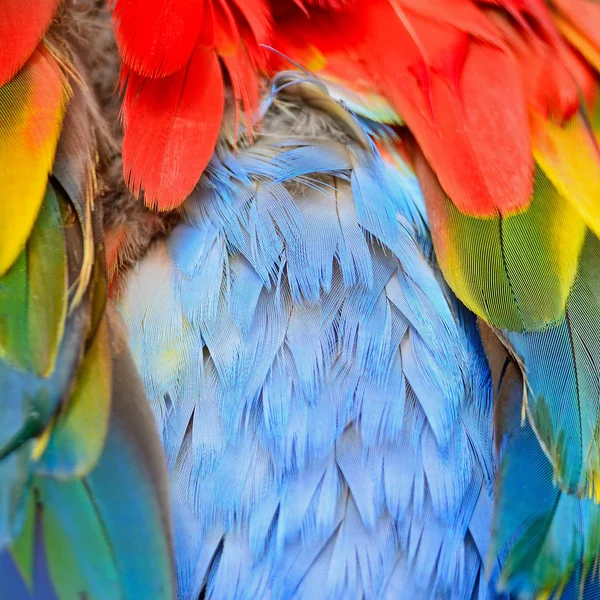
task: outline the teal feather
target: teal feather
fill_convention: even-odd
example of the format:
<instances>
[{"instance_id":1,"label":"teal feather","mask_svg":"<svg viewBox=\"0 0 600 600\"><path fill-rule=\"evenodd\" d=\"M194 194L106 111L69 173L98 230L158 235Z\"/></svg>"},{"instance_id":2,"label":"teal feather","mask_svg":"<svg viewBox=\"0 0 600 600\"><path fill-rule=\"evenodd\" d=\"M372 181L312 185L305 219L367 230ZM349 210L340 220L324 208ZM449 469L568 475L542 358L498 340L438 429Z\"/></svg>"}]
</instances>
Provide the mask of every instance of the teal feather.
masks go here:
<instances>
[{"instance_id":1,"label":"teal feather","mask_svg":"<svg viewBox=\"0 0 600 600\"><path fill-rule=\"evenodd\" d=\"M0 597L23 600L67 600L86 597L90 600L152 598L175 599L169 505L164 459L145 392L129 356L116 313L108 306L101 210L92 211L96 143L89 111L95 110L90 97L79 90L69 108L59 147L55 177L50 179L44 204L32 235L15 268L0 280L0 385L3 396L0 405ZM49 366L41 373L39 364Z\"/></svg>"},{"instance_id":2,"label":"teal feather","mask_svg":"<svg viewBox=\"0 0 600 600\"><path fill-rule=\"evenodd\" d=\"M541 442L550 456L555 469L555 474L562 488L571 493L596 495L596 481L600 473L600 448L597 434L600 411L600 343L594 324L600 321L600 290L598 266L600 262L600 242L591 234L587 237L582 254L578 275L568 300L565 319L559 324L537 333L508 336L518 357L523 361L529 389L528 411Z\"/></svg>"},{"instance_id":3,"label":"teal feather","mask_svg":"<svg viewBox=\"0 0 600 600\"><path fill-rule=\"evenodd\" d=\"M600 317L600 289L598 274L600 259L600 241L590 233L585 242L578 274L567 303L566 315L562 322L535 333L507 334L508 342L521 363L525 381L527 423L520 429L523 385L516 385L507 375L497 399L504 411L504 453L498 481L498 501L495 518L494 535L497 550L506 550L506 557L500 581L505 590L523 598L533 598L539 590L561 590L564 586L584 589L584 598L588 597L586 578L595 568L600 537L600 507L596 504L598 464L597 427L600 404L598 373L600 362L600 346L594 325ZM589 593L593 595L596 586L592 580Z\"/></svg>"},{"instance_id":4,"label":"teal feather","mask_svg":"<svg viewBox=\"0 0 600 600\"><path fill-rule=\"evenodd\" d=\"M27 551L37 553L30 559L36 572L48 570L51 587L46 578L34 577L28 593L22 597L31 600L56 596L58 600L83 597L93 600L136 598L171 599L175 597L171 560L170 520L167 485L162 470L164 459L153 429L153 417L147 406L142 386L127 355L113 358L113 405L108 435L99 462L85 477L61 481L53 477L38 476L31 480L31 494L35 494L37 509L27 517L33 520L28 528L32 535L41 536L44 550L41 556L35 551L39 541ZM0 560L0 580L14 578L14 568L5 554ZM25 445L25 455L29 460L30 446ZM14 453L8 456L10 462L20 454Z\"/></svg>"}]
</instances>

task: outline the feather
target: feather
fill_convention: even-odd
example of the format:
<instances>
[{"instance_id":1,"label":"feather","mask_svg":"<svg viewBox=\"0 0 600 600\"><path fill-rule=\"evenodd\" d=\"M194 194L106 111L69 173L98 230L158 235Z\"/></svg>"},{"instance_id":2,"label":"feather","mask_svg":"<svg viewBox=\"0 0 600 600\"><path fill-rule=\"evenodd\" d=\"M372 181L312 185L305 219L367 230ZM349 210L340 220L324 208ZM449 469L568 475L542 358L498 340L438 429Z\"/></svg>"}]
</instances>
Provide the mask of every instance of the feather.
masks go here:
<instances>
[{"instance_id":1,"label":"feather","mask_svg":"<svg viewBox=\"0 0 600 600\"><path fill-rule=\"evenodd\" d=\"M420 249L411 216L420 214L413 202L417 182L405 166L397 173L352 133L351 115L305 105L301 87L271 100L255 141L231 154L221 148L183 207L184 221L153 248L130 279L119 307L130 331L133 354L146 383L164 436L171 473L181 596L192 599L203 592L207 598L296 597L378 597L396 563L404 557L419 576L405 575L405 584L434 592L429 598L468 598L483 568L485 510L475 511L489 465L478 467L480 458L491 456L491 439L464 427L461 414L476 424L480 408L476 396L489 411L489 382L477 363L477 392L468 391L467 353L453 311ZM482 550L466 541L471 521ZM489 445L477 455L469 444ZM189 334L173 337L183 323ZM329 107L326 96L312 104ZM315 83L310 94L326 94Z\"/></svg>"},{"instance_id":2,"label":"feather","mask_svg":"<svg viewBox=\"0 0 600 600\"><path fill-rule=\"evenodd\" d=\"M187 67L164 79L148 80L132 72L128 73L128 83L124 106L124 120L127 133L123 145L123 159L125 175L134 193L138 194L143 187L146 191L145 200L148 205L165 211L176 206L181 198L187 196L193 188L209 160L219 132L224 100L223 84L217 57L210 46L199 45L194 51ZM181 145L183 139L188 145L183 153ZM203 107L202 112L197 111L199 106ZM189 161L183 160L187 154Z\"/></svg>"},{"instance_id":3,"label":"feather","mask_svg":"<svg viewBox=\"0 0 600 600\"><path fill-rule=\"evenodd\" d=\"M144 432L146 427L152 427L151 416L147 413L141 385L131 370L131 365L123 355L113 357L114 384L113 389L114 407L105 446L99 463L85 478L62 482L43 477L38 480L41 502L43 506L42 521L51 577L60 598L84 594L92 598L109 597L119 598L139 594L155 598L174 598L170 572L168 529L168 510L165 495L166 487L160 471L161 457L153 437ZM148 551L157 559L150 562L143 557Z\"/></svg>"},{"instance_id":4,"label":"feather","mask_svg":"<svg viewBox=\"0 0 600 600\"><path fill-rule=\"evenodd\" d=\"M0 103L3 107L0 123L0 176L6 183L0 207L0 237L3 241L0 250L0 274L4 274L16 260L30 234L42 203L60 131L64 110L69 93L64 79L56 62L44 48L39 47L16 77L0 88ZM26 111L28 106L36 106L37 110Z\"/></svg>"},{"instance_id":5,"label":"feather","mask_svg":"<svg viewBox=\"0 0 600 600\"><path fill-rule=\"evenodd\" d=\"M5 51L0 62L0 86L4 85L19 72L32 55L49 25L58 5L58 0L36 0L29 5L27 12L23 11L23 7L18 0L4 0L0 6L0 21L2 25L1 37Z\"/></svg>"},{"instance_id":6,"label":"feather","mask_svg":"<svg viewBox=\"0 0 600 600\"><path fill-rule=\"evenodd\" d=\"M119 576L115 565L103 530L101 518L84 483L79 481L59 483L51 479L40 481L40 491L41 501L44 505L43 520L44 541L47 549L50 574L59 598L85 594L93 598L103 596L111 599L119 597ZM81 559L86 556L90 557L86 560Z\"/></svg>"},{"instance_id":7,"label":"feather","mask_svg":"<svg viewBox=\"0 0 600 600\"><path fill-rule=\"evenodd\" d=\"M471 19L458 25L453 19L455 7L445 13L452 26L439 17L431 19L431 2L425 15L412 13L414 2L400 2L398 12L386 1L372 3L358 3L336 18L336 34L332 35L328 13L316 14L309 19L298 15L277 27L276 49L326 79L363 93L377 92L388 100L413 132L429 161L433 164L442 186L460 211L479 216L492 216L497 212L510 215L528 206L532 185L532 158L524 97L515 61L502 48L502 43L484 19L473 17L474 10L465 9ZM489 38L485 43L468 36L474 22L478 24L476 30Z\"/></svg>"},{"instance_id":8,"label":"feather","mask_svg":"<svg viewBox=\"0 0 600 600\"><path fill-rule=\"evenodd\" d=\"M496 20L519 61L529 109L534 158L561 195L574 204L593 231L598 229L594 198L596 181L599 177L600 162L597 145L585 115L585 105L593 102L597 86L591 70L559 39L550 22L548 41L532 31L518 29L507 20L497 16ZM587 101L580 107L581 99Z\"/></svg>"},{"instance_id":9,"label":"feather","mask_svg":"<svg viewBox=\"0 0 600 600\"><path fill-rule=\"evenodd\" d=\"M494 395L494 434L496 442L496 449L499 456L507 441L514 432L515 424L519 422L519 417L522 413L527 396L527 391L524 378L520 367L514 359L507 348L508 344L500 335L483 321L478 318L478 327L481 334L481 339L488 361L493 381Z\"/></svg>"},{"instance_id":10,"label":"feather","mask_svg":"<svg viewBox=\"0 0 600 600\"><path fill-rule=\"evenodd\" d=\"M34 459L38 459L47 447L50 438L52 414L68 395L79 364L91 315L90 296L86 293L86 301L75 307L62 324L64 331L57 341L46 335L53 330L50 324L41 324L33 339L44 343L39 350L43 355L58 342L56 366L48 377L39 376L33 371L15 367L5 360L0 361L0 382L10 401L3 403L0 433L0 454L8 470L2 474L3 489L10 490L13 499L10 504L13 511L22 509L34 467ZM28 245L29 250L35 249L31 262L56 259L56 254L62 254L68 263L61 266L65 279L68 271L69 284L78 276L82 257L82 240L72 228L62 229L61 209L67 209L67 205L62 195L56 195L50 185L46 201L37 223L43 225L41 238L51 240L51 245L33 243L38 235L35 228ZM44 287L37 290L35 302L45 302L45 310L37 309L37 318L56 305L44 295L50 291L54 294L52 298L62 309L65 317L68 298L66 280L61 281L53 274L44 279ZM0 530L6 532L10 530L10 535L2 540L3 546L20 532L23 523L20 517L21 512L10 514L0 513ZM6 275L5 295L15 297L18 290L17 284L28 289L30 279L35 276L36 270L32 269L20 279L11 283ZM10 329L19 324L19 315L12 314L8 310L6 324ZM28 302L18 304L22 319L27 316ZM29 334L26 330L20 338L23 343L28 341ZM53 289L51 284L59 284L63 289ZM65 239L69 240L65 257ZM34 445L33 436L40 436ZM21 498L17 505L12 503Z\"/></svg>"},{"instance_id":11,"label":"feather","mask_svg":"<svg viewBox=\"0 0 600 600\"><path fill-rule=\"evenodd\" d=\"M116 41L121 55L128 67L140 75L153 78L171 75L186 65L191 58L203 24L210 19L210 12L205 13L205 6L210 0L187 0L175 3L165 0L138 1L122 0L110 0L113 10L112 14Z\"/></svg>"},{"instance_id":12,"label":"feather","mask_svg":"<svg viewBox=\"0 0 600 600\"><path fill-rule=\"evenodd\" d=\"M47 377L53 372L64 330L67 311L67 260L60 208L54 190L48 185L44 202L26 247L10 270L0 278L0 356L14 366L31 371L41 377Z\"/></svg>"},{"instance_id":13,"label":"feather","mask_svg":"<svg viewBox=\"0 0 600 600\"><path fill-rule=\"evenodd\" d=\"M26 501L25 518L25 524L21 532L14 542L11 549L10 554L14 561L14 565L18 568L18 573L21 577L16 577L17 582L11 582L14 588L18 588L19 584L25 583L29 591L33 588L34 567L35 520L34 513L36 509L34 494L29 494Z\"/></svg>"},{"instance_id":14,"label":"feather","mask_svg":"<svg viewBox=\"0 0 600 600\"><path fill-rule=\"evenodd\" d=\"M51 476L36 476L31 483L30 499L35 495L38 510L28 509L27 521L17 545L13 545L13 554L20 568L32 563L37 543L25 543L23 537L41 529L52 588L37 575L29 589L33 598L47 598L53 587L59 599L83 595L92 598L112 598L133 597L139 594L154 598L174 598L170 552L170 529L167 490L160 447L153 431L153 418L147 406L142 387L127 354L122 351L123 343L112 324L110 334L112 342L113 400L108 434L99 460L83 478L72 478L61 481ZM149 552L153 557L152 561L146 560ZM36 566L41 559L35 556ZM32 451L27 444L24 449Z\"/></svg>"},{"instance_id":15,"label":"feather","mask_svg":"<svg viewBox=\"0 0 600 600\"><path fill-rule=\"evenodd\" d=\"M570 495L553 485L553 466L544 453L532 428L528 425L522 428L517 425L515 434L507 448L498 477L498 497L494 522L494 544L497 549L511 541L499 583L501 590L527 597L563 589L580 564L586 573L590 568L597 552L600 515L597 505L590 499L583 499ZM582 592L580 584L575 585Z\"/></svg>"},{"instance_id":16,"label":"feather","mask_svg":"<svg viewBox=\"0 0 600 600\"><path fill-rule=\"evenodd\" d=\"M111 387L110 354L108 332L106 324L102 323L81 364L66 408L58 417L52 427L52 434L46 447L36 466L36 473L46 476L53 476L61 479L81 476L89 472L96 465L104 446L110 413Z\"/></svg>"},{"instance_id":17,"label":"feather","mask_svg":"<svg viewBox=\"0 0 600 600\"><path fill-rule=\"evenodd\" d=\"M575 0L571 1L563 0L558 0L553 3L553 7L556 11L570 26L570 31L577 33L576 41L583 39L587 42L581 50L588 60L598 68L598 64L594 60L590 60L590 52L585 52L583 48L592 50L592 57L600 50L600 38L598 34L598 27L600 23L600 13L596 5L589 0ZM562 23L559 21L559 28ZM572 37L567 34L567 38ZM575 43L576 47L580 45Z\"/></svg>"},{"instance_id":18,"label":"feather","mask_svg":"<svg viewBox=\"0 0 600 600\"><path fill-rule=\"evenodd\" d=\"M595 31L586 27L585 23L576 13L572 13L573 19L568 18L564 13L569 13L569 7L564 4L562 13L554 14L554 19L557 27L563 36L575 47L596 70L600 70L600 45L597 40ZM597 15L593 13L594 7L582 3L582 8L592 9L591 14L592 21L596 19Z\"/></svg>"},{"instance_id":19,"label":"feather","mask_svg":"<svg viewBox=\"0 0 600 600\"><path fill-rule=\"evenodd\" d=\"M500 29L504 39L516 58L529 112L544 119L552 118L561 123L573 115L577 110L579 103L577 86L564 59L569 53L563 45L552 23L539 23L540 19L536 19L537 31L526 24L525 18L532 18L532 15L524 15L515 8L511 13L517 15L511 19L509 15L501 13L493 13L494 20ZM548 17L544 9L542 15Z\"/></svg>"},{"instance_id":20,"label":"feather","mask_svg":"<svg viewBox=\"0 0 600 600\"><path fill-rule=\"evenodd\" d=\"M525 213L509 217L486 220L476 219L460 213L447 198L429 167L422 158L416 156L417 168L422 183L431 226L432 236L440 265L446 279L466 306L495 326L517 331L543 328L548 323L559 321L563 317L566 303L577 269L586 230L585 223L573 206L561 196L540 169L536 169L536 180L532 204ZM526 250L528 259L522 258Z\"/></svg>"},{"instance_id":21,"label":"feather","mask_svg":"<svg viewBox=\"0 0 600 600\"><path fill-rule=\"evenodd\" d=\"M337 10L342 10L357 0L293 0L296 4L306 12L308 12L304 5L311 7L316 7L324 9Z\"/></svg>"},{"instance_id":22,"label":"feather","mask_svg":"<svg viewBox=\"0 0 600 600\"><path fill-rule=\"evenodd\" d=\"M65 115L62 132L58 142L52 171L54 176L72 203L82 230L83 244L83 259L77 279L71 290L70 305L71 309L81 301L91 277L94 258L94 239L91 214L95 189L96 136L93 129L95 116L93 110L86 101L85 92L78 86L74 86L72 97Z\"/></svg>"},{"instance_id":23,"label":"feather","mask_svg":"<svg viewBox=\"0 0 600 600\"><path fill-rule=\"evenodd\" d=\"M249 132L258 111L259 70L264 64L264 54L259 45L268 41L271 25L269 10L265 0L239 3L227 0L190 0L182 5L158 0L142 10L145 18L139 19L140 4L114 0L113 17L117 41L124 63L121 73L122 86L126 88L123 105L123 121L125 132L123 147L124 176L136 196L144 189L146 205L161 210L169 210L180 205L192 190L206 167L215 148L223 115L225 94L221 60L229 75L236 106L235 138L237 134L240 103L245 111Z\"/></svg>"},{"instance_id":24,"label":"feather","mask_svg":"<svg viewBox=\"0 0 600 600\"><path fill-rule=\"evenodd\" d=\"M28 277L16 278L14 284L4 286L5 301L9 302L5 324L10 329L27 326L31 328L15 337L21 345L33 342L41 346L36 352L42 356L54 356L55 367L47 377L36 375L35 371L24 371L4 360L0 362L0 383L12 401L2 403L0 435L0 455L4 456L29 438L42 432L56 409L65 399L71 389L83 352L89 328L95 330L104 310L105 293L102 284L103 253L100 245L96 245L94 255L87 257L85 236L92 236L90 249L94 250L94 241L99 239L100 213L89 206L87 216L81 202L91 202L91 196L85 200L79 196L80 189L92 194L89 169L68 164L67 156L72 134L64 131L61 135L60 163L56 170L62 184L57 179L48 184L46 198L21 262L29 263ZM76 92L74 101L70 106L66 122L77 130L89 108L84 96ZM87 268L92 270L83 290L80 302L75 302L77 292L67 293L82 284ZM29 294L28 302L13 302L17 296L22 297L24 292ZM69 191L75 194L74 205L70 203ZM15 266L3 279L6 283ZM49 322L39 322L41 317L48 318ZM93 148L88 155L96 154ZM45 267L42 272L36 265ZM85 266L88 260L94 264ZM28 358L35 357L33 352Z\"/></svg>"},{"instance_id":25,"label":"feather","mask_svg":"<svg viewBox=\"0 0 600 600\"><path fill-rule=\"evenodd\" d=\"M594 134L582 114L576 114L569 122L562 126L551 122L537 123L538 133L534 137L534 155L537 162L560 194L575 206L590 228L598 235L600 231L600 215L597 211L596 199L600 190L600 152Z\"/></svg>"},{"instance_id":26,"label":"feather","mask_svg":"<svg viewBox=\"0 0 600 600\"><path fill-rule=\"evenodd\" d=\"M75 309L66 323L65 330L56 362L60 365L49 378L36 377L30 373L24 373L19 369L10 366L4 362L0 362L0 382L11 402L2 403L0 438L1 455L5 456L17 448L32 436L42 432L55 409L62 401L69 390L79 362L86 331L90 321L90 305L86 302Z\"/></svg>"},{"instance_id":27,"label":"feather","mask_svg":"<svg viewBox=\"0 0 600 600\"><path fill-rule=\"evenodd\" d=\"M168 396L178 410L185 410L176 403L181 391L181 381L184 375L186 363L191 360L192 349L200 353L202 346L196 347L191 336L189 324L184 320L181 299L175 295L171 285L173 273L164 245L159 244L149 252L153 269L151 277L154 283L150 296L146 296L146 301L142 301L143 295L150 291L140 284L151 275L147 270L148 262L143 262L131 277L129 302L119 305L129 331L129 342L132 353L137 362L149 360L148 368L140 371L145 388L157 419L158 428L164 435L168 432L164 424L169 410L164 398ZM150 297L156 301L148 303ZM169 320L164 317L170 315Z\"/></svg>"},{"instance_id":28,"label":"feather","mask_svg":"<svg viewBox=\"0 0 600 600\"><path fill-rule=\"evenodd\" d=\"M266 43L270 35L272 25L271 20L270 9L267 0L233 0L235 5L243 15L252 33L254 38L258 44Z\"/></svg>"},{"instance_id":29,"label":"feather","mask_svg":"<svg viewBox=\"0 0 600 600\"><path fill-rule=\"evenodd\" d=\"M599 473L597 427L600 404L600 385L597 374L600 363L600 354L593 331L598 318L600 291L597 282L597 267L600 256L600 244L594 235L588 234L581 260L580 271L569 298L565 318L555 326L538 333L510 334L508 338L517 356L523 364L528 386L527 412L542 447L547 453L555 470L555 477L565 491L596 498Z\"/></svg>"},{"instance_id":30,"label":"feather","mask_svg":"<svg viewBox=\"0 0 600 600\"><path fill-rule=\"evenodd\" d=\"M42 531L38 524L40 515L35 515L36 507L35 499L31 493L29 500L29 511L33 518L28 522L28 526L19 540L20 548L13 547L11 552L6 551L0 552L0 573L2 573L2 581L0 585L0 591L10 593L15 600L60 600L56 595L51 581L46 558Z\"/></svg>"},{"instance_id":31,"label":"feather","mask_svg":"<svg viewBox=\"0 0 600 600\"><path fill-rule=\"evenodd\" d=\"M599 526L596 498L597 486L595 436L598 413L597 353L590 323L596 323L598 240L588 232L578 276L572 289L563 321L540 332L508 334L502 341L517 356L517 364L490 332L484 337L494 376L496 391L496 422L498 442L502 442L503 456L497 482L498 496L495 512L493 538L495 551L506 551L506 556L499 582L501 590L526 598L542 594L554 597L567 589L566 597L572 597L574 588L583 597L594 597L595 582L591 576L596 562Z\"/></svg>"},{"instance_id":32,"label":"feather","mask_svg":"<svg viewBox=\"0 0 600 600\"><path fill-rule=\"evenodd\" d=\"M0 498L0 545L4 548L17 537L25 527L26 513L26 502L29 494L27 487L30 477L32 442L23 445L2 460L0 464L0 473L3 483Z\"/></svg>"},{"instance_id":33,"label":"feather","mask_svg":"<svg viewBox=\"0 0 600 600\"><path fill-rule=\"evenodd\" d=\"M370 148L370 142L363 129L349 113L345 109L329 95L322 94L322 86L315 84L312 80L307 80L298 73L293 71L278 73L273 81L273 85L279 90L279 94L285 98L286 95L297 98L301 97L305 101L308 106L322 110L338 120L342 124L344 125L350 135L365 148Z\"/></svg>"}]
</instances>

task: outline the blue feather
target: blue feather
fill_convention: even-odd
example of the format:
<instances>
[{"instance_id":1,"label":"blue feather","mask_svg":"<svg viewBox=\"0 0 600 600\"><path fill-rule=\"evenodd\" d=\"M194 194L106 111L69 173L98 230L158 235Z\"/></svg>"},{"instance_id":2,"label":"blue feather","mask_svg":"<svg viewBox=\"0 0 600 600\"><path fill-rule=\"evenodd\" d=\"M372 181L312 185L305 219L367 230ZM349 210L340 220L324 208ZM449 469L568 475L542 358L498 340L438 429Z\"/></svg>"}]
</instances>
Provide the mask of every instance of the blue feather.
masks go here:
<instances>
[{"instance_id":1,"label":"blue feather","mask_svg":"<svg viewBox=\"0 0 600 600\"><path fill-rule=\"evenodd\" d=\"M428 239L418 184L407 168L385 163L374 148L334 140L328 131L302 138L299 127L271 102L263 133L254 145L231 154L222 147L184 207L184 223L156 245L130 279L121 310L132 331L132 347L160 420L171 471L181 598L195 599L203 588L208 599L261 598L439 598L493 598L492 590L484 583L483 562L489 548L493 440L480 429L490 410L491 383L486 363L428 261ZM173 347L174 364L163 361L168 345ZM168 288L149 296L157 283Z\"/></svg>"}]
</instances>

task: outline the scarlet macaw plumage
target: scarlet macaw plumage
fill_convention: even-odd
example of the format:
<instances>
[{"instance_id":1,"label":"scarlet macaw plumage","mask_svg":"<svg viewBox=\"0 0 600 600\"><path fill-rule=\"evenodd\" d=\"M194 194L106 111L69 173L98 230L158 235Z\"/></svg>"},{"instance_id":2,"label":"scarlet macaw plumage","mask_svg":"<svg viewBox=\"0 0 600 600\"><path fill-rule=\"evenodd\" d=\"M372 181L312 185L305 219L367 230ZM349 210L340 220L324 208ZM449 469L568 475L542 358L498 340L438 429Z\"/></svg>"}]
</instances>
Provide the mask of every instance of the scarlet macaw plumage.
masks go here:
<instances>
[{"instance_id":1,"label":"scarlet macaw plumage","mask_svg":"<svg viewBox=\"0 0 600 600\"><path fill-rule=\"evenodd\" d=\"M0 44L10 50L0 55L0 146L6 191L0 206L0 473L0 588L7 597L107 598L256 599L348 598L483 599L596 598L600 536L600 433L600 255L598 73L600 66L600 7L592 0L131 0L39 2L24 11L14 0L0 0Z\"/></svg>"}]
</instances>

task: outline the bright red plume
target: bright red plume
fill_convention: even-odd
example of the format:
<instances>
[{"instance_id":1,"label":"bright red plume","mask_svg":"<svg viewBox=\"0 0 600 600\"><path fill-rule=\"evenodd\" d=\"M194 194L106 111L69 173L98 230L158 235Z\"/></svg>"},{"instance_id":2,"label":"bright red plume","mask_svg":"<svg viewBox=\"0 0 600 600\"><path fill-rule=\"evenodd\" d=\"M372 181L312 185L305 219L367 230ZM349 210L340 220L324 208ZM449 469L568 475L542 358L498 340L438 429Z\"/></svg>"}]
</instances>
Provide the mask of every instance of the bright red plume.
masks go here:
<instances>
[{"instance_id":1,"label":"bright red plume","mask_svg":"<svg viewBox=\"0 0 600 600\"><path fill-rule=\"evenodd\" d=\"M25 8L23 0L1 0L0 5L0 39L2 39L2 52L0 58L0 85L3 85L19 71L32 54L50 23L58 4L58 0L30 0Z\"/></svg>"},{"instance_id":2,"label":"bright red plume","mask_svg":"<svg viewBox=\"0 0 600 600\"><path fill-rule=\"evenodd\" d=\"M337 14L333 25L330 14L319 12L306 17L298 14L277 25L275 47L295 61L364 92L376 92L389 100L414 134L448 194L461 211L480 216L516 212L528 205L532 190L532 162L526 105L518 65L491 22L470 2L398 0L374 0L361 3Z\"/></svg>"},{"instance_id":3,"label":"bright red plume","mask_svg":"<svg viewBox=\"0 0 600 600\"><path fill-rule=\"evenodd\" d=\"M113 15L118 43L124 62L122 81L126 88L123 106L124 137L123 160L125 176L135 194L143 190L145 201L149 206L163 210L173 209L180 205L194 188L213 153L221 125L224 105L224 67L228 74L239 109L243 108L249 120L257 112L259 100L259 70L263 67L265 54L260 45L268 42L271 30L271 20L268 3L264 0L186 0L179 2L164 0L116 0Z\"/></svg>"}]
</instances>

